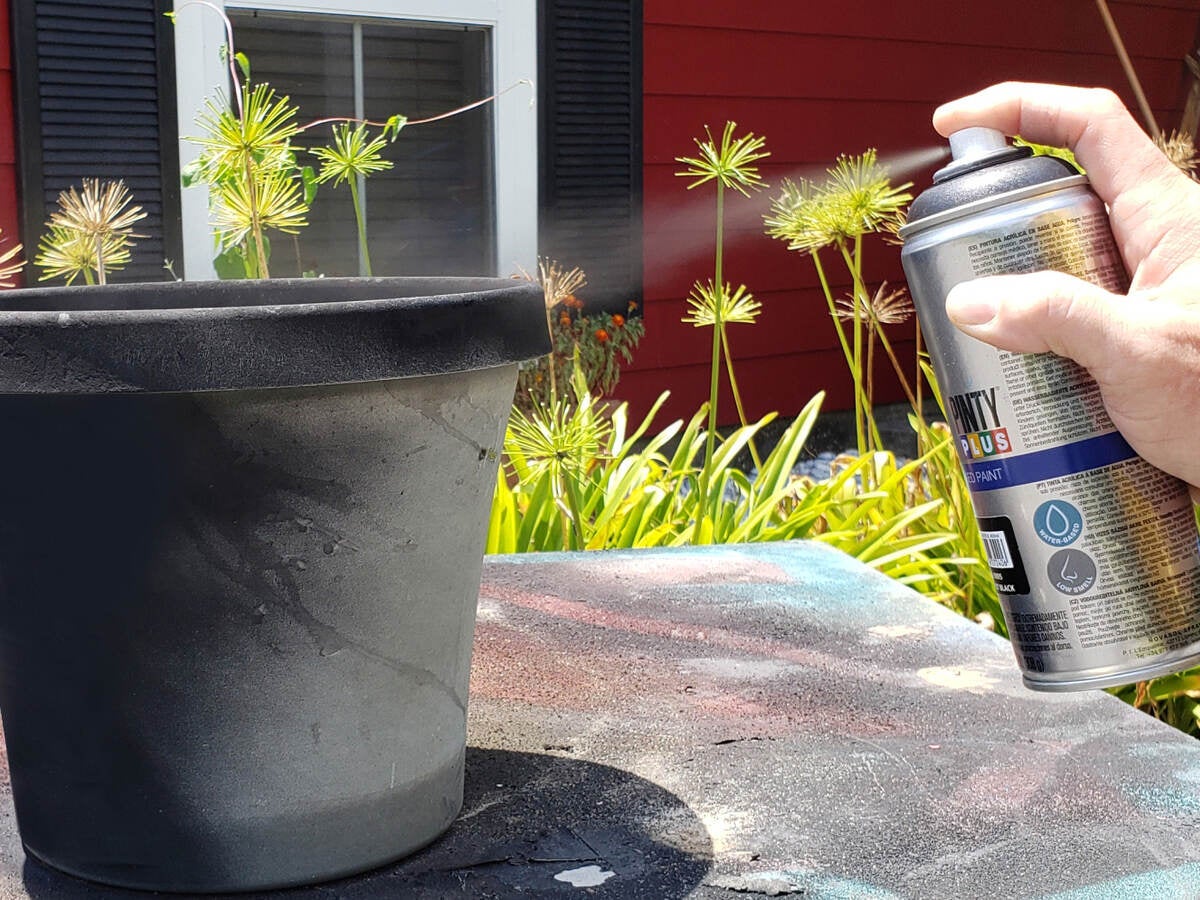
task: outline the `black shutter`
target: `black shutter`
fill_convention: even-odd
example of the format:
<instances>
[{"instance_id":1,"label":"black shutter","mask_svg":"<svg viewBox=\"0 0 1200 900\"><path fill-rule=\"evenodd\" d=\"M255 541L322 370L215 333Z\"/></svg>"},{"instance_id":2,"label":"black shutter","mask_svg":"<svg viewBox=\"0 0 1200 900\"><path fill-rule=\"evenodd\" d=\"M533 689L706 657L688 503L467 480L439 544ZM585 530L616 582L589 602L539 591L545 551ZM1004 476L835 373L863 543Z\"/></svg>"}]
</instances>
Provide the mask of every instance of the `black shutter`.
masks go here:
<instances>
[{"instance_id":1,"label":"black shutter","mask_svg":"<svg viewBox=\"0 0 1200 900\"><path fill-rule=\"evenodd\" d=\"M22 240L32 261L48 214L57 207L57 194L87 177L124 180L136 203L148 214L134 229L147 237L135 241L130 265L110 277L113 282L152 281L171 277L162 266L170 258L182 276L179 163L176 117L173 24L163 15L173 4L165 0L14 0L11 7L19 146L18 159L22 197ZM33 266L26 273L26 284L35 284L40 273Z\"/></svg>"},{"instance_id":2,"label":"black shutter","mask_svg":"<svg viewBox=\"0 0 1200 900\"><path fill-rule=\"evenodd\" d=\"M542 0L540 14L539 252L567 266L580 266L589 277L583 293L590 306L623 313L629 300L640 300L642 280L642 4L641 0Z\"/></svg>"}]
</instances>

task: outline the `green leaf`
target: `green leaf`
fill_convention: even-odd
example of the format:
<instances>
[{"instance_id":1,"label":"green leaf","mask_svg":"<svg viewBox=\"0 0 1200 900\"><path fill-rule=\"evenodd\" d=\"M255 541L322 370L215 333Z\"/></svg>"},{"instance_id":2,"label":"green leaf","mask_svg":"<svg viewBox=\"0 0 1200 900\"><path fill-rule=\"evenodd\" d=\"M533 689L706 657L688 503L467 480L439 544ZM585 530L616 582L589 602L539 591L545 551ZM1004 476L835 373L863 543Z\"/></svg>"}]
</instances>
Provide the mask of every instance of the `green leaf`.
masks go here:
<instances>
[{"instance_id":1,"label":"green leaf","mask_svg":"<svg viewBox=\"0 0 1200 900\"><path fill-rule=\"evenodd\" d=\"M205 183L202 174L202 163L200 159L193 159L186 164L181 170L181 181L182 187L186 188Z\"/></svg>"},{"instance_id":2,"label":"green leaf","mask_svg":"<svg viewBox=\"0 0 1200 900\"><path fill-rule=\"evenodd\" d=\"M304 166L300 168L301 181L303 188L304 205L310 206L315 199L318 189L318 183L316 171L312 166Z\"/></svg>"},{"instance_id":3,"label":"green leaf","mask_svg":"<svg viewBox=\"0 0 1200 900\"><path fill-rule=\"evenodd\" d=\"M406 125L408 120L406 116L399 114L389 117L383 129L382 135L390 141L394 141L397 137L402 128Z\"/></svg>"},{"instance_id":4,"label":"green leaf","mask_svg":"<svg viewBox=\"0 0 1200 900\"><path fill-rule=\"evenodd\" d=\"M223 280L237 280L247 278L246 264L241 245L234 245L226 248L213 259L214 268L218 277Z\"/></svg>"}]
</instances>

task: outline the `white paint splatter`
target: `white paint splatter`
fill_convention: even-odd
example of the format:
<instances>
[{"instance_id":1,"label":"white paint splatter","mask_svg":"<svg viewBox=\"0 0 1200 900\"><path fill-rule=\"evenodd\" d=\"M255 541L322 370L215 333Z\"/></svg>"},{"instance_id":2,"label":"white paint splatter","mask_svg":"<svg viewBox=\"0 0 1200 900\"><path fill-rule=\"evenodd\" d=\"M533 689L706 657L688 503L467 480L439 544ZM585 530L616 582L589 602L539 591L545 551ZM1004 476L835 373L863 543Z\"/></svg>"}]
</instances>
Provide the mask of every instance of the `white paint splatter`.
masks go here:
<instances>
[{"instance_id":1,"label":"white paint splatter","mask_svg":"<svg viewBox=\"0 0 1200 900\"><path fill-rule=\"evenodd\" d=\"M872 636L889 639L909 637L924 637L930 634L930 629L923 627L917 627L906 625L876 625L867 630Z\"/></svg>"},{"instance_id":2,"label":"white paint splatter","mask_svg":"<svg viewBox=\"0 0 1200 900\"><path fill-rule=\"evenodd\" d=\"M997 683L997 679L980 670L960 667L929 667L918 670L917 675L926 682L937 686L954 690L961 690L974 693L988 693Z\"/></svg>"},{"instance_id":3,"label":"white paint splatter","mask_svg":"<svg viewBox=\"0 0 1200 900\"><path fill-rule=\"evenodd\" d=\"M598 865L590 865L561 872L553 876L555 880L569 883L575 887L591 887L600 885L616 874L612 871L602 870Z\"/></svg>"}]
</instances>

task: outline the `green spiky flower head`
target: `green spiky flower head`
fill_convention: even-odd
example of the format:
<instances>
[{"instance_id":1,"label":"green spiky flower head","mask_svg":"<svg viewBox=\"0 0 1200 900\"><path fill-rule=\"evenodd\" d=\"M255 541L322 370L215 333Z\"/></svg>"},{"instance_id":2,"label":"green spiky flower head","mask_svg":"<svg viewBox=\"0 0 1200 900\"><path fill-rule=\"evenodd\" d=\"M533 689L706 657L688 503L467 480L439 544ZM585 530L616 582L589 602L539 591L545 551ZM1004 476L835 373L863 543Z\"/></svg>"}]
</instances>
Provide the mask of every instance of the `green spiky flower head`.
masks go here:
<instances>
[{"instance_id":1,"label":"green spiky flower head","mask_svg":"<svg viewBox=\"0 0 1200 900\"><path fill-rule=\"evenodd\" d=\"M715 141L709 128L705 126L707 140L694 139L701 154L697 157L677 157L675 161L688 166L684 171L677 172L676 176L692 178L692 182L687 186L689 190L715 180L720 186L737 191L747 197L751 190L758 191L766 186L754 163L770 155L769 151L764 151L765 142L763 138L750 133L734 138L736 122L727 121L719 145Z\"/></svg>"},{"instance_id":2,"label":"green spiky flower head","mask_svg":"<svg viewBox=\"0 0 1200 900\"><path fill-rule=\"evenodd\" d=\"M333 126L333 146L313 148L310 152L321 160L321 168L315 180L319 183L331 181L337 186L359 176L366 176L393 168L393 163L382 158L382 151L390 142L382 135L371 138L365 122L354 126L349 123L339 123Z\"/></svg>"}]
</instances>

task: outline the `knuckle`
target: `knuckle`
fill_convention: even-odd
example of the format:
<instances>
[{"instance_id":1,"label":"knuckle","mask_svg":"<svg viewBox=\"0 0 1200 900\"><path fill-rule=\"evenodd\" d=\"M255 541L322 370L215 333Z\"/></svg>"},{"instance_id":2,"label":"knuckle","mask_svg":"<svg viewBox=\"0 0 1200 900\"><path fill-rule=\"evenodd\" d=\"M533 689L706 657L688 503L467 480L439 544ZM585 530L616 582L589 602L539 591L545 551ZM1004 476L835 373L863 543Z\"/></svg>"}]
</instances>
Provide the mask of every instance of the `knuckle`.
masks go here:
<instances>
[{"instance_id":1,"label":"knuckle","mask_svg":"<svg viewBox=\"0 0 1200 900\"><path fill-rule=\"evenodd\" d=\"M1111 115L1125 112L1125 106L1118 95L1109 88L1098 87L1087 89L1087 99L1089 107L1098 114Z\"/></svg>"}]
</instances>

